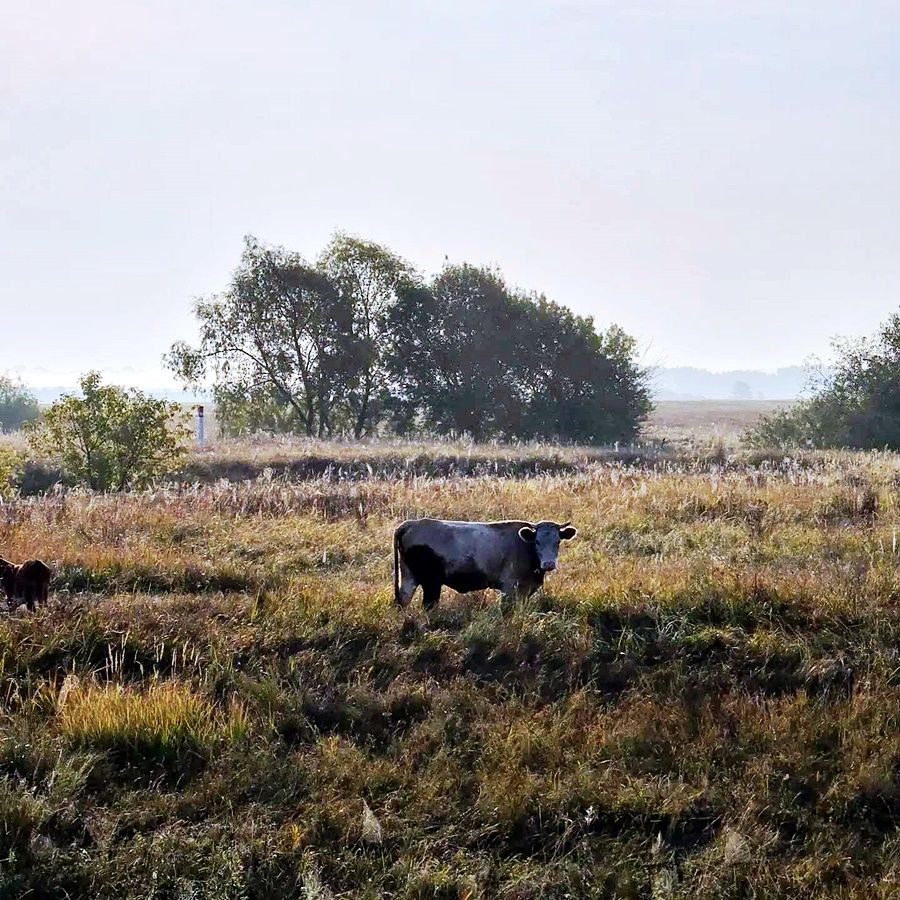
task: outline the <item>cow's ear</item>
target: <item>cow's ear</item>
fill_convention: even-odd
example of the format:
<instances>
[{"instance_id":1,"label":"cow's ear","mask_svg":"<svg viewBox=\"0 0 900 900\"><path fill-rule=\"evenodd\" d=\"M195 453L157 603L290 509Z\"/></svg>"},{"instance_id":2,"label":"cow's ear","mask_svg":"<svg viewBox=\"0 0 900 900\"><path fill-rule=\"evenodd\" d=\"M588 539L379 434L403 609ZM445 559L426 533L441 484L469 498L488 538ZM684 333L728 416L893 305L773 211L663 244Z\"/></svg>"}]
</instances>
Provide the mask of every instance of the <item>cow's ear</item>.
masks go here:
<instances>
[{"instance_id":1,"label":"cow's ear","mask_svg":"<svg viewBox=\"0 0 900 900\"><path fill-rule=\"evenodd\" d=\"M521 527L518 532L520 538L527 543L534 543L536 536L536 530L530 526Z\"/></svg>"},{"instance_id":2,"label":"cow's ear","mask_svg":"<svg viewBox=\"0 0 900 900\"><path fill-rule=\"evenodd\" d=\"M575 538L578 533L576 527L569 525L560 528L560 540L569 540Z\"/></svg>"}]
</instances>

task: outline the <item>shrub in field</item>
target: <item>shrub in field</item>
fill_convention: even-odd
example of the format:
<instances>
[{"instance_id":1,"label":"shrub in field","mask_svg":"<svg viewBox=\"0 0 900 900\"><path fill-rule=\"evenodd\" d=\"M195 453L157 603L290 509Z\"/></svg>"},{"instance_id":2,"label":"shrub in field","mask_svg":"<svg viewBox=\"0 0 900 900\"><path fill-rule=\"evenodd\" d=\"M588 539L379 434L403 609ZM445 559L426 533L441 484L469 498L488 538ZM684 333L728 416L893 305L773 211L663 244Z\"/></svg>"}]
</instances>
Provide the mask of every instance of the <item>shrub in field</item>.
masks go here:
<instances>
[{"instance_id":1,"label":"shrub in field","mask_svg":"<svg viewBox=\"0 0 900 900\"><path fill-rule=\"evenodd\" d=\"M14 483L20 494L24 496L29 496L46 493L56 485L62 483L72 483L73 479L68 473L64 472L57 462L41 458L27 458L22 461L21 466L14 476Z\"/></svg>"},{"instance_id":2,"label":"shrub in field","mask_svg":"<svg viewBox=\"0 0 900 900\"><path fill-rule=\"evenodd\" d=\"M11 488L15 477L20 470L22 461L20 455L10 448L0 446L0 498Z\"/></svg>"},{"instance_id":3,"label":"shrub in field","mask_svg":"<svg viewBox=\"0 0 900 900\"><path fill-rule=\"evenodd\" d=\"M182 409L178 405L153 398L137 390L102 384L98 373L92 372L81 378L82 397L67 395L53 404L31 436L31 443L38 451L60 457L64 468L77 479L93 489L103 491L140 487L171 470L179 461L186 449Z\"/></svg>"},{"instance_id":4,"label":"shrub in field","mask_svg":"<svg viewBox=\"0 0 900 900\"><path fill-rule=\"evenodd\" d=\"M7 376L0 376L0 431L10 431L18 429L40 417L40 410L37 400L22 383Z\"/></svg>"},{"instance_id":5,"label":"shrub in field","mask_svg":"<svg viewBox=\"0 0 900 900\"><path fill-rule=\"evenodd\" d=\"M835 447L862 449L900 449L900 312L888 320L873 339L857 341L837 341L835 347L839 360L832 374L827 377L813 397L792 407L763 418L744 438L753 447L793 447L803 445L820 448Z\"/></svg>"},{"instance_id":6,"label":"shrub in field","mask_svg":"<svg viewBox=\"0 0 900 900\"><path fill-rule=\"evenodd\" d=\"M219 436L226 438L265 434L298 434L304 432L304 426L293 407L281 400L275 391L270 389L246 388L230 385L216 385L213 391L213 399Z\"/></svg>"},{"instance_id":7,"label":"shrub in field","mask_svg":"<svg viewBox=\"0 0 900 900\"><path fill-rule=\"evenodd\" d=\"M174 760L187 755L206 757L220 740L237 737L244 731L243 713L235 707L226 715L217 711L209 701L179 682L161 682L141 692L119 685L76 684L61 693L59 715L61 733L73 745L116 752L124 756L142 759Z\"/></svg>"}]
</instances>

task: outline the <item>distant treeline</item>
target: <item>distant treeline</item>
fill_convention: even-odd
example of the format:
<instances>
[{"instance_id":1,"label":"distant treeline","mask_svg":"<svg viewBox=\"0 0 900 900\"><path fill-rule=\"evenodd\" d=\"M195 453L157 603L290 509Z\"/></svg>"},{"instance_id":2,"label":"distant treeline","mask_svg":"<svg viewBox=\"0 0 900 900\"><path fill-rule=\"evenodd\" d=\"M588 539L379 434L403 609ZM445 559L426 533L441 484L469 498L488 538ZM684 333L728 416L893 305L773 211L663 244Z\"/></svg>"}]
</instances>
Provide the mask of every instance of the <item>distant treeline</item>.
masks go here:
<instances>
[{"instance_id":1,"label":"distant treeline","mask_svg":"<svg viewBox=\"0 0 900 900\"><path fill-rule=\"evenodd\" d=\"M788 447L876 449L900 451L900 312L894 312L872 337L860 339L838 339L834 341L835 366L823 372L812 396L790 408L765 417L746 437L747 443L758 448Z\"/></svg>"},{"instance_id":2,"label":"distant treeline","mask_svg":"<svg viewBox=\"0 0 900 900\"><path fill-rule=\"evenodd\" d=\"M17 430L38 419L40 415L40 406L33 392L19 380L7 375L0 375L0 432Z\"/></svg>"},{"instance_id":3,"label":"distant treeline","mask_svg":"<svg viewBox=\"0 0 900 900\"><path fill-rule=\"evenodd\" d=\"M195 304L200 330L199 346L177 342L166 357L167 365L188 385L197 385L211 376L218 419L225 434L265 431L322 436L345 434L360 437L382 431L471 435L472 439L557 439L593 444L632 439L651 408L648 371L638 364L635 341L617 326L599 331L591 318L578 316L543 296L512 289L497 270L469 265L448 265L430 280L380 244L337 234L313 264L287 249L266 246L250 236L227 290Z\"/></svg>"}]
</instances>

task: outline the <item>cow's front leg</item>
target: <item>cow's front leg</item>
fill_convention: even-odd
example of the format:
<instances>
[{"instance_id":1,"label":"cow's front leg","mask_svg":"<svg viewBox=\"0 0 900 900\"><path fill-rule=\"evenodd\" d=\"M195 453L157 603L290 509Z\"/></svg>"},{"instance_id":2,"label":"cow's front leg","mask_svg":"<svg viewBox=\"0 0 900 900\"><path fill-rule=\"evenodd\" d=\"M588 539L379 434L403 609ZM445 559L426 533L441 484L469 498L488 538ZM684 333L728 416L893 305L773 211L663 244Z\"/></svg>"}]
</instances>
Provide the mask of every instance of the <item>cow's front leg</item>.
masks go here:
<instances>
[{"instance_id":1,"label":"cow's front leg","mask_svg":"<svg viewBox=\"0 0 900 900\"><path fill-rule=\"evenodd\" d=\"M508 614L518 602L528 595L528 592L523 590L523 586L519 580L512 578L507 578L501 581L500 588L501 596L500 600L501 606L501 610L504 615Z\"/></svg>"},{"instance_id":2,"label":"cow's front leg","mask_svg":"<svg viewBox=\"0 0 900 900\"><path fill-rule=\"evenodd\" d=\"M531 579L516 579L510 578L501 583L501 608L504 614L510 611L515 604L520 603L532 596L541 585L538 581Z\"/></svg>"}]
</instances>

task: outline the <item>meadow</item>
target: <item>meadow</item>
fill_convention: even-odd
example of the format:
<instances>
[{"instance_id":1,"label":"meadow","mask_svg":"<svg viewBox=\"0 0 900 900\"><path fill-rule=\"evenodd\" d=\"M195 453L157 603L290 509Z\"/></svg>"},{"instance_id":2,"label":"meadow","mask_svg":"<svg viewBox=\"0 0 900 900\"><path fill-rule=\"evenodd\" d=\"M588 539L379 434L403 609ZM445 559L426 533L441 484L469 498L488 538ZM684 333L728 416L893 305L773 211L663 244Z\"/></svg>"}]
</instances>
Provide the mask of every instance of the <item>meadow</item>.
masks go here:
<instances>
[{"instance_id":1,"label":"meadow","mask_svg":"<svg viewBox=\"0 0 900 900\"><path fill-rule=\"evenodd\" d=\"M0 897L186 898L893 897L900 892L900 538L900 461L888 454L806 454L796 458L711 452L645 455L569 449L399 445L298 447L287 444L217 449L198 455L180 478L149 491L103 496L73 490L8 500L0 509L0 553L13 559L39 554L58 569L49 606L0 618ZM392 604L391 535L397 521L424 514L473 520L509 517L571 519L580 528L545 590L503 617L492 592L460 596L445 588L441 605L427 618L417 600L402 614Z\"/></svg>"}]
</instances>

